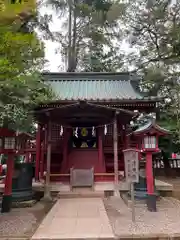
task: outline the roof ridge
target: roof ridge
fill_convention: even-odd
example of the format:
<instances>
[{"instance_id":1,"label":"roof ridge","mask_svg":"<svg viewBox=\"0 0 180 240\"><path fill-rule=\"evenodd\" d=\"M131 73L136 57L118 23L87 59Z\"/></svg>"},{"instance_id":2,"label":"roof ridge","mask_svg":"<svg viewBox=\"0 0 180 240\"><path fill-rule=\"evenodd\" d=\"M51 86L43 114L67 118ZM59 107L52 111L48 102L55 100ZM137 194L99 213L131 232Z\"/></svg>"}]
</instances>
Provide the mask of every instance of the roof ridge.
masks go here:
<instances>
[{"instance_id":1,"label":"roof ridge","mask_svg":"<svg viewBox=\"0 0 180 240\"><path fill-rule=\"evenodd\" d=\"M133 81L135 80L127 79L128 80L120 79L81 79L77 78L79 79L49 79L46 81L58 81L56 82L60 81L58 82L65 81L73 81L71 82L78 81L115 81L128 82Z\"/></svg>"},{"instance_id":2,"label":"roof ridge","mask_svg":"<svg viewBox=\"0 0 180 240\"><path fill-rule=\"evenodd\" d=\"M102 81L100 80L107 81L105 80L112 81L135 81L133 80L139 81L140 78L138 76L135 72L98 72L99 73L91 72L59 72L61 73L55 72L43 72L42 75L44 79L44 81L48 80L49 81L59 81L59 82L64 80L67 81L77 81L75 80L82 81Z\"/></svg>"},{"instance_id":3,"label":"roof ridge","mask_svg":"<svg viewBox=\"0 0 180 240\"><path fill-rule=\"evenodd\" d=\"M127 72L129 71L119 72L53 72L43 71L42 74L45 75L43 74L59 75L122 75L127 74L129 75L133 73L133 74L137 72L134 71L131 71Z\"/></svg>"}]
</instances>

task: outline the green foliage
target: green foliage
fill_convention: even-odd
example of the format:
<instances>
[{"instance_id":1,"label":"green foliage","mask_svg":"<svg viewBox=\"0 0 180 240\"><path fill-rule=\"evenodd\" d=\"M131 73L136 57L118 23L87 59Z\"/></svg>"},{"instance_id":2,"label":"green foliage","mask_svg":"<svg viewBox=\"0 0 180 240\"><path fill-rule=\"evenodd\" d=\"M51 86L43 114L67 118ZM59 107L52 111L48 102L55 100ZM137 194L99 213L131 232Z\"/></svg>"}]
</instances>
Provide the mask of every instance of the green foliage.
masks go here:
<instances>
[{"instance_id":1,"label":"green foliage","mask_svg":"<svg viewBox=\"0 0 180 240\"><path fill-rule=\"evenodd\" d=\"M10 3L13 2L13 1L9 0L0 0L0 25L7 25L11 26L12 24L16 24L27 20L29 17L34 15L36 11L36 1L34 0L28 0L14 1L15 2L12 4Z\"/></svg>"},{"instance_id":2,"label":"green foliage","mask_svg":"<svg viewBox=\"0 0 180 240\"><path fill-rule=\"evenodd\" d=\"M1 22L0 27L0 112L1 110L0 119L0 124L14 129L25 130L29 129L32 123L32 116L28 113L38 103L52 96L51 92L46 87L41 80L40 73L44 63L44 46L39 40L34 32L30 33L25 33L20 31L21 25L25 21L17 21L14 18L13 24L9 24L7 21ZM0 10L0 16L2 12L5 20L5 11L8 17L9 11ZM10 4L10 7L16 9L16 4ZM9 9L7 5L5 6Z\"/></svg>"},{"instance_id":3,"label":"green foliage","mask_svg":"<svg viewBox=\"0 0 180 240\"><path fill-rule=\"evenodd\" d=\"M68 71L114 71L121 67L121 55L118 57L119 44L114 44L115 41L120 42L122 36L120 27L118 22L125 10L125 5L113 0L109 1L105 0L95 0L91 1L85 0L80 1L74 0L64 1L66 0L48 0L48 6L50 5L54 7L58 16L65 22L62 24L65 28L60 32L52 33L54 40L60 43L61 52L64 57L64 61L68 63Z\"/></svg>"},{"instance_id":4,"label":"green foliage","mask_svg":"<svg viewBox=\"0 0 180 240\"><path fill-rule=\"evenodd\" d=\"M158 116L158 120L162 126L172 131L172 140L178 147L180 142L180 84L179 80L180 74L179 68L180 54L180 1L159 0L155 1L151 0L138 0L136 1L130 0L127 9L126 14L124 17L124 23L126 31L126 36L132 47L133 47L139 50L128 56L128 62L132 65L134 65L137 70L143 77L142 88L146 90L149 95L159 96L164 98L164 102L159 103L160 114Z\"/></svg>"}]
</instances>

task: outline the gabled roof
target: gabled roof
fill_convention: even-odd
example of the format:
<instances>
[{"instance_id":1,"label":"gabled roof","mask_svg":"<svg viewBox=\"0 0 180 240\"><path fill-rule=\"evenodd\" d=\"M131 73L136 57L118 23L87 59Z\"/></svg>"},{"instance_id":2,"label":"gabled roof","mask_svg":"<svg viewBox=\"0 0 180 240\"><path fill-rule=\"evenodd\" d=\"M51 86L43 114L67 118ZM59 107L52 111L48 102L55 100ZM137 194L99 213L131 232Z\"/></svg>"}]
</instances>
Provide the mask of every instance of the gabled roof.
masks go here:
<instances>
[{"instance_id":1,"label":"gabled roof","mask_svg":"<svg viewBox=\"0 0 180 240\"><path fill-rule=\"evenodd\" d=\"M132 132L133 135L137 135L146 134L148 132L153 132L153 133L155 132L159 134L160 135L165 135L170 134L170 131L166 129L161 127L157 124L156 124L155 120L151 120L153 121L150 121L147 123L139 127L139 128Z\"/></svg>"},{"instance_id":2,"label":"gabled roof","mask_svg":"<svg viewBox=\"0 0 180 240\"><path fill-rule=\"evenodd\" d=\"M113 121L114 117L116 116L118 121L124 122L129 121L133 118L137 116L136 112L125 109L117 108L98 104L96 103L90 103L86 101L80 101L74 103L63 105L56 107L42 109L37 111L37 115L39 113L45 113L44 118L45 120L47 115L50 116L52 122L61 122L61 124L74 126L73 125L78 123L80 125L88 124L90 121L93 126L104 124L107 124Z\"/></svg>"},{"instance_id":3,"label":"gabled roof","mask_svg":"<svg viewBox=\"0 0 180 240\"><path fill-rule=\"evenodd\" d=\"M120 100L152 100L156 101L157 98L151 97L152 98L147 97L139 91L139 80L135 74L129 73L95 73L89 72L91 73L43 73L43 78L45 82L51 87L57 98L57 100L85 100L92 101L90 100L104 101L115 100L113 101Z\"/></svg>"}]
</instances>

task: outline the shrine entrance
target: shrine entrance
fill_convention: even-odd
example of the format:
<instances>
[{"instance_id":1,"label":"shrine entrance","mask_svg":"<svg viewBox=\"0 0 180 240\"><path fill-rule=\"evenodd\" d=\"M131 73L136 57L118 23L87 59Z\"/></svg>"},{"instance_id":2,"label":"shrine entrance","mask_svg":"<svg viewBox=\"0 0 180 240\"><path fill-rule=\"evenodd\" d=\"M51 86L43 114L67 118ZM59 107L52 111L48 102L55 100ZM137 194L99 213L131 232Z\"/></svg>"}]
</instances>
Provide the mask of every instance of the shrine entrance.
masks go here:
<instances>
[{"instance_id":1,"label":"shrine entrance","mask_svg":"<svg viewBox=\"0 0 180 240\"><path fill-rule=\"evenodd\" d=\"M96 149L97 147L98 138L97 137L95 127L78 127L74 129L73 128L73 133L71 134L72 148L76 148L77 149L81 148L88 149Z\"/></svg>"},{"instance_id":2,"label":"shrine entrance","mask_svg":"<svg viewBox=\"0 0 180 240\"><path fill-rule=\"evenodd\" d=\"M122 145L118 144L120 137L124 138L122 126L127 124L135 114L134 112L127 110L100 105L96 103L91 103L84 101L80 101L72 104L60 105L57 107L51 107L39 110L39 119L44 125L47 124L46 132L47 140L47 161L50 161L50 166L52 170L52 164L56 163L55 173L50 172L51 176L59 177L60 180L65 176L69 182L70 172L71 168L78 169L91 169L93 168L95 179L106 179L106 177L113 180L116 174L116 182L118 178L119 165L118 161L124 161L121 159ZM52 130L52 126L57 124L59 127L59 135L56 130L56 134L62 138L53 141L54 138ZM107 168L109 165L105 162L111 160L111 165L112 172L107 172ZM108 127L111 127L111 132L109 137L107 139L106 135ZM109 139L110 147L105 149L105 142ZM55 152L59 155L58 158L52 157ZM122 133L119 138L118 131ZM59 168L59 174L57 171Z\"/></svg>"}]
</instances>

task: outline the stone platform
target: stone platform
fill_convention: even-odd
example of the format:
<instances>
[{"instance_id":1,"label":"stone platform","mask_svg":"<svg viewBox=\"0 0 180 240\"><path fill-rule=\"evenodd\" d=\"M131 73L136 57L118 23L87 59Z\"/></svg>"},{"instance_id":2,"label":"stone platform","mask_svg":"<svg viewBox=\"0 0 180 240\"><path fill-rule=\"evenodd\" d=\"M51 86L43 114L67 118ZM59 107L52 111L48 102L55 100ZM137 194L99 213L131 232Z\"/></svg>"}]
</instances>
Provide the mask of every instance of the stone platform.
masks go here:
<instances>
[{"instance_id":1,"label":"stone platform","mask_svg":"<svg viewBox=\"0 0 180 240\"><path fill-rule=\"evenodd\" d=\"M114 182L96 182L94 185L94 191L97 192L113 192L114 190ZM66 193L71 192L70 184L66 183L58 182L52 182L51 185L51 191L58 192ZM173 185L168 183L164 181L158 180L156 178L155 182L157 191L164 192L172 192L173 190ZM44 191L44 184L41 182L33 182L33 190L36 191ZM119 191L127 191L129 190L129 186L127 182L123 181L120 181L119 184ZM0 193L2 193L4 188L4 184L2 182L0 185Z\"/></svg>"}]
</instances>

